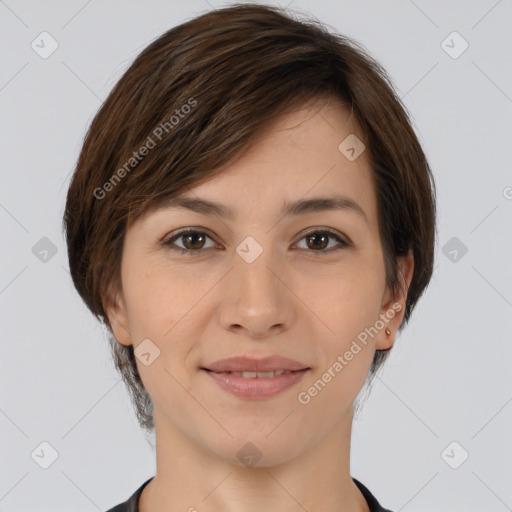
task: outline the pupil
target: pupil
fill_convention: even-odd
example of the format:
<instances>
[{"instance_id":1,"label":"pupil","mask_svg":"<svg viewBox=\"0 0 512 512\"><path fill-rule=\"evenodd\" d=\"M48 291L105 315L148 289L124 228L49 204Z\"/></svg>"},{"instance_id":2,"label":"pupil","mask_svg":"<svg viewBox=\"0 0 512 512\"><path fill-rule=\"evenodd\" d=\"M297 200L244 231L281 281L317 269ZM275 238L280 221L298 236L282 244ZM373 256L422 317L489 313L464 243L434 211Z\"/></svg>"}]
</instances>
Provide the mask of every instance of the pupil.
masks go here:
<instances>
[{"instance_id":1,"label":"pupil","mask_svg":"<svg viewBox=\"0 0 512 512\"><path fill-rule=\"evenodd\" d=\"M190 234L185 237L187 241L192 240L197 237L197 238L201 239L203 238L202 235L196 234ZM196 247L196 243L192 242L192 243L188 245L192 245L191 249L192 248L199 248L201 247ZM201 242L199 242L199 246L201 246Z\"/></svg>"},{"instance_id":2,"label":"pupil","mask_svg":"<svg viewBox=\"0 0 512 512\"><path fill-rule=\"evenodd\" d=\"M326 235L322 234L313 234L315 235L311 235L309 238L310 241L315 238L319 237L324 241L322 242L326 242L328 237ZM328 245L325 243L323 243L321 248L324 248Z\"/></svg>"}]
</instances>

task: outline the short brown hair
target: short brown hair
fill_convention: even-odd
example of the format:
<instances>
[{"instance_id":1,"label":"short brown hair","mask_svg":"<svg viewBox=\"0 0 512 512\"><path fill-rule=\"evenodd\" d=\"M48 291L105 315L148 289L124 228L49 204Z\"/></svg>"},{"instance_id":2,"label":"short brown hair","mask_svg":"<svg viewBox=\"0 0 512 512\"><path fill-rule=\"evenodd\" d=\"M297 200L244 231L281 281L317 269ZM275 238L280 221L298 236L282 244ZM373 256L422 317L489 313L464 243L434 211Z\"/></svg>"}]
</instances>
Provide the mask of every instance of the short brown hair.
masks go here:
<instances>
[{"instance_id":1,"label":"short brown hair","mask_svg":"<svg viewBox=\"0 0 512 512\"><path fill-rule=\"evenodd\" d=\"M435 231L435 186L428 163L409 120L409 116L384 69L356 41L332 32L315 19L301 19L278 7L255 4L238 4L203 14L164 33L142 51L117 83L95 116L87 133L68 191L63 221L68 249L70 272L76 289L92 313L108 327L114 362L129 390L141 428L153 429L153 404L142 383L136 367L133 346L123 346L114 339L105 307L121 289L120 268L124 235L131 222L144 213L156 208L166 199L193 187L218 174L254 143L276 116L315 97L327 95L340 99L349 106L364 136L376 187L380 235L385 259L387 284L395 291L401 286L396 259L411 250L414 258L414 269L400 329L407 323L415 305L430 281L433 270ZM388 351L377 350L369 373L372 377L388 356Z\"/></svg>"}]
</instances>

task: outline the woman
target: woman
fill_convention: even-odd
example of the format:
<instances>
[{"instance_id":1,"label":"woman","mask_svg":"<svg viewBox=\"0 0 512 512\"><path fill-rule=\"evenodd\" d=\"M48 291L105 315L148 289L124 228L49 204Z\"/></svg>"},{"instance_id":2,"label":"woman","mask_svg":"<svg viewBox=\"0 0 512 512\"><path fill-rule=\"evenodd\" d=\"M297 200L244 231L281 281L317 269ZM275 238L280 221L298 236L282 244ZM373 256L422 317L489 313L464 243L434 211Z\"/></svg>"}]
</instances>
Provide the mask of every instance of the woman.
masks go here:
<instances>
[{"instance_id":1,"label":"woman","mask_svg":"<svg viewBox=\"0 0 512 512\"><path fill-rule=\"evenodd\" d=\"M355 400L362 387L380 368L432 276L435 238L435 188L429 166L408 117L383 69L355 42L327 31L320 23L295 19L277 7L246 4L213 11L171 29L148 46L124 74L96 115L86 137L68 193L64 220L72 279L85 304L108 328L115 363L130 391L141 427L156 434L157 474L109 512L177 510L202 511L324 510L352 512L385 511L366 486L350 475L350 439Z\"/></svg>"}]
</instances>

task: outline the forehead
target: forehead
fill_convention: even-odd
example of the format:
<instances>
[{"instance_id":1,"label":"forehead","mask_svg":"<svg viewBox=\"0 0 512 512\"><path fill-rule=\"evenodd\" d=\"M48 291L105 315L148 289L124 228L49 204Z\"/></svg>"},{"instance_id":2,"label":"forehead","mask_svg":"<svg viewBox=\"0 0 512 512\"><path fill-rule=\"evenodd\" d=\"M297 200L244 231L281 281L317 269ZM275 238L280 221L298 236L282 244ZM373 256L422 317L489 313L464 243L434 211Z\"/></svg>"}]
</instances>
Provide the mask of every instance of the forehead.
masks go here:
<instances>
[{"instance_id":1,"label":"forehead","mask_svg":"<svg viewBox=\"0 0 512 512\"><path fill-rule=\"evenodd\" d=\"M146 218L154 219L165 218L170 211L179 213L190 212L219 217L227 221L269 222L273 225L286 215L297 215L311 213L315 211L342 210L357 214L372 229L376 229L377 210L373 176L364 145L364 139L348 105L338 99L328 98L317 98L304 103L296 105L274 119L257 141L234 162L198 185L151 208L136 224ZM345 152L358 140L362 145L354 148L355 155Z\"/></svg>"},{"instance_id":2,"label":"forehead","mask_svg":"<svg viewBox=\"0 0 512 512\"><path fill-rule=\"evenodd\" d=\"M220 208L224 216L233 218L237 211L259 203L263 209L262 201L272 203L278 208L288 204L318 196L344 196L364 203L370 214L376 210L372 202L375 198L374 183L363 135L348 106L340 100L325 98L318 98L307 103L296 106L275 119L260 138L233 163L205 182L182 194L183 198L192 199L199 197L226 204L227 208Z\"/></svg>"}]
</instances>

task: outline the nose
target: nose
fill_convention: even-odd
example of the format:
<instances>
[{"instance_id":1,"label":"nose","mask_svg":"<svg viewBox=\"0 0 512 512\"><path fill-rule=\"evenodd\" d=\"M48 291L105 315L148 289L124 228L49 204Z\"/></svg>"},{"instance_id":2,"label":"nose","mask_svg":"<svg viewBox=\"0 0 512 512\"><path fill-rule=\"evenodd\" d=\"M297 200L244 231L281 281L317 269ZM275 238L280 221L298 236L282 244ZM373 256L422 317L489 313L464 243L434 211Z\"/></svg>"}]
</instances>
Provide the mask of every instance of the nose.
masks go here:
<instances>
[{"instance_id":1,"label":"nose","mask_svg":"<svg viewBox=\"0 0 512 512\"><path fill-rule=\"evenodd\" d=\"M248 262L237 253L233 254L233 267L226 276L223 287L219 318L223 328L232 332L256 339L268 338L288 329L292 323L295 316L294 304L297 299L287 285L286 280L286 271L283 264L279 262L277 256L270 250L264 250L253 262Z\"/></svg>"}]
</instances>

